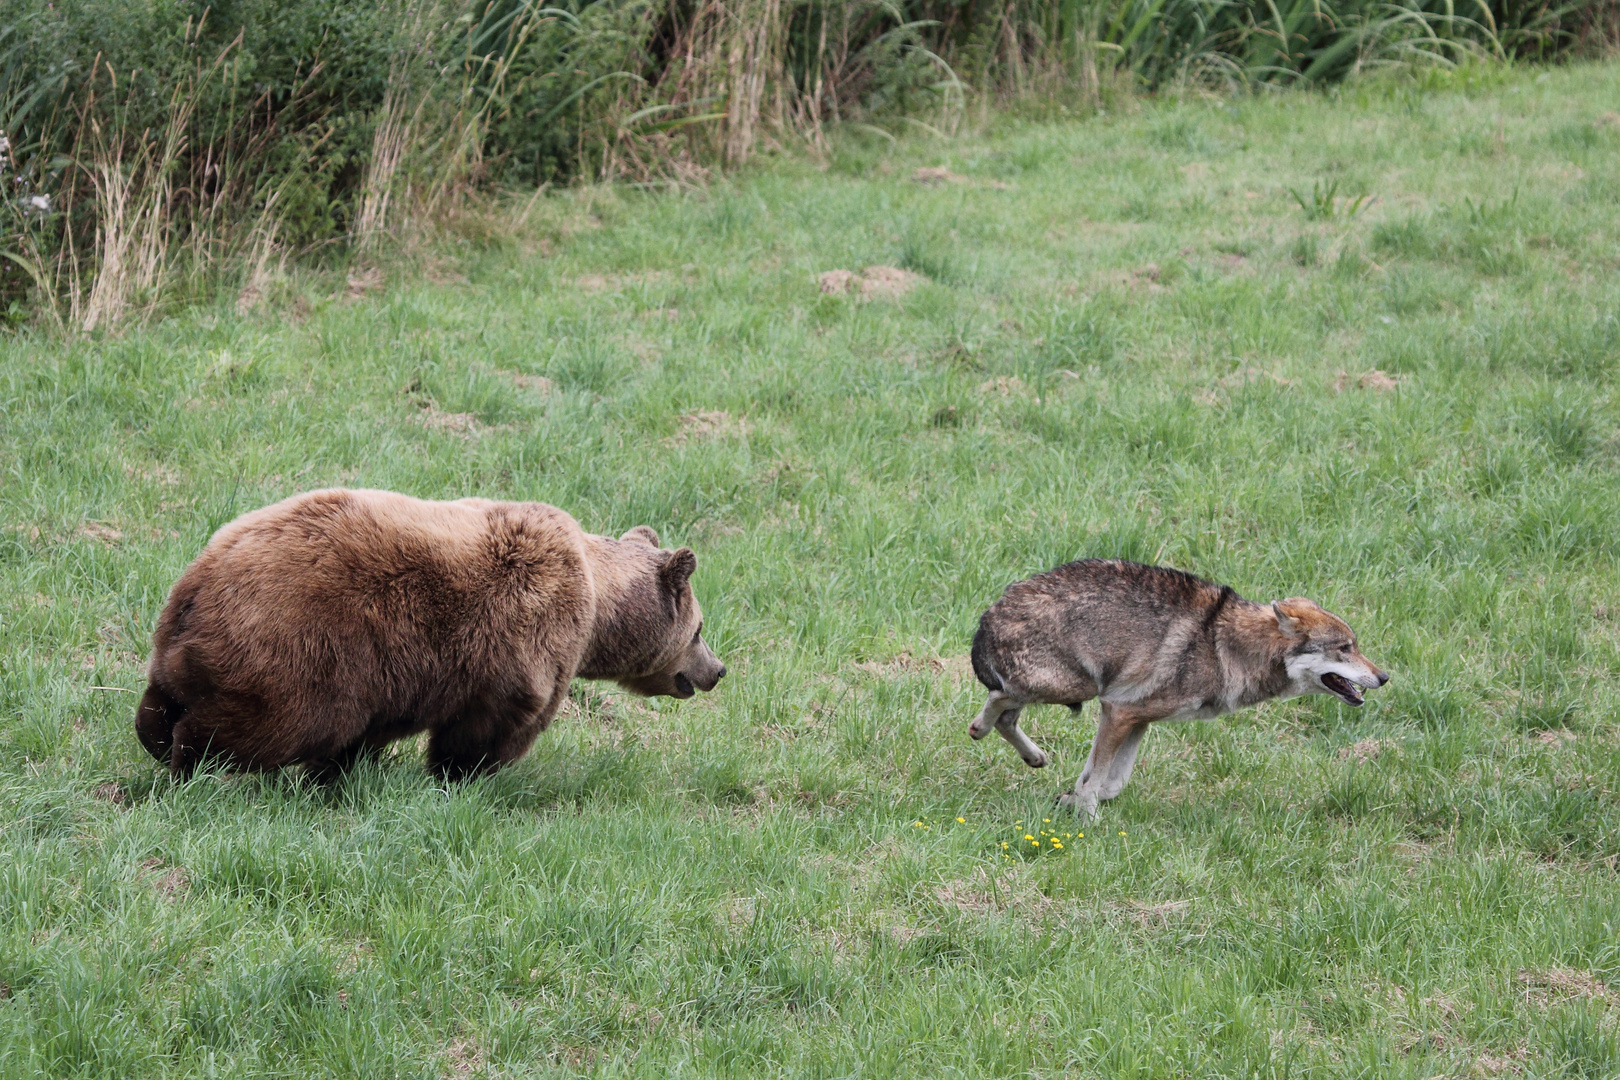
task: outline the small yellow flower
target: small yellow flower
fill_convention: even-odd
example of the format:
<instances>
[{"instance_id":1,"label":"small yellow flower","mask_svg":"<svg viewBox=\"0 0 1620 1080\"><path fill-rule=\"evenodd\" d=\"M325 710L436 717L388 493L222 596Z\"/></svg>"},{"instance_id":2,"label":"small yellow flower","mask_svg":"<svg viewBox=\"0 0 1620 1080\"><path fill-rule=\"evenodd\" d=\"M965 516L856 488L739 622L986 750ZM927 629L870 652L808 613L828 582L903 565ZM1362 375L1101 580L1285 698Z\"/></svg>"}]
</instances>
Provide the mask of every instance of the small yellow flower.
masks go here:
<instances>
[{"instance_id":1,"label":"small yellow flower","mask_svg":"<svg viewBox=\"0 0 1620 1080\"><path fill-rule=\"evenodd\" d=\"M1024 839L1029 840L1035 839L1028 833L1024 834Z\"/></svg>"},{"instance_id":2,"label":"small yellow flower","mask_svg":"<svg viewBox=\"0 0 1620 1080\"><path fill-rule=\"evenodd\" d=\"M1127 835L1126 831L1122 830L1120 830L1118 834L1118 835L1123 836L1122 837Z\"/></svg>"},{"instance_id":3,"label":"small yellow flower","mask_svg":"<svg viewBox=\"0 0 1620 1080\"><path fill-rule=\"evenodd\" d=\"M1031 839L1031 844L1038 847L1039 845L1039 841Z\"/></svg>"},{"instance_id":4,"label":"small yellow flower","mask_svg":"<svg viewBox=\"0 0 1620 1080\"><path fill-rule=\"evenodd\" d=\"M919 821L914 822L914 827L919 828L923 828L923 822L919 820Z\"/></svg>"},{"instance_id":5,"label":"small yellow flower","mask_svg":"<svg viewBox=\"0 0 1620 1080\"><path fill-rule=\"evenodd\" d=\"M1051 819L1043 819L1044 823L1051 823Z\"/></svg>"},{"instance_id":6,"label":"small yellow flower","mask_svg":"<svg viewBox=\"0 0 1620 1080\"><path fill-rule=\"evenodd\" d=\"M1076 834L1078 838L1084 838L1084 832L1080 832Z\"/></svg>"},{"instance_id":7,"label":"small yellow flower","mask_svg":"<svg viewBox=\"0 0 1620 1080\"><path fill-rule=\"evenodd\" d=\"M965 818L959 816L955 819L959 823L965 823Z\"/></svg>"},{"instance_id":8,"label":"small yellow flower","mask_svg":"<svg viewBox=\"0 0 1620 1080\"><path fill-rule=\"evenodd\" d=\"M1054 848L1058 850L1063 850L1063 844L1054 841Z\"/></svg>"}]
</instances>

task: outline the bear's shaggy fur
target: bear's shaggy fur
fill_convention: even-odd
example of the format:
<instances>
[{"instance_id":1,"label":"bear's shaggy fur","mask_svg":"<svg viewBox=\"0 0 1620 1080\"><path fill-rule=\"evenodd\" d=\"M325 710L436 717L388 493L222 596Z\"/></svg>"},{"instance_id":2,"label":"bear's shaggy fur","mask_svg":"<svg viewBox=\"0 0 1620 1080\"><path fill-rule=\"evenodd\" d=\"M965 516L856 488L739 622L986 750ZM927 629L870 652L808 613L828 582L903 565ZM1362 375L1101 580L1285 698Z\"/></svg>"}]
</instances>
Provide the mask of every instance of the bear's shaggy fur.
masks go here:
<instances>
[{"instance_id":1,"label":"bear's shaggy fur","mask_svg":"<svg viewBox=\"0 0 1620 1080\"><path fill-rule=\"evenodd\" d=\"M686 696L715 686L725 669L701 638L701 612L688 582L697 562L690 549L659 550L656 532L641 525L618 539L584 533L571 516L549 505L470 499L438 503L382 491L332 489L305 493L245 515L220 529L175 585L159 621L136 727L145 748L183 778L208 754L237 767L268 770L299 763L330 779L365 750L426 730L429 766L452 779L486 771L522 756L560 708L572 678L613 679L637 694Z\"/></svg>"}]
</instances>

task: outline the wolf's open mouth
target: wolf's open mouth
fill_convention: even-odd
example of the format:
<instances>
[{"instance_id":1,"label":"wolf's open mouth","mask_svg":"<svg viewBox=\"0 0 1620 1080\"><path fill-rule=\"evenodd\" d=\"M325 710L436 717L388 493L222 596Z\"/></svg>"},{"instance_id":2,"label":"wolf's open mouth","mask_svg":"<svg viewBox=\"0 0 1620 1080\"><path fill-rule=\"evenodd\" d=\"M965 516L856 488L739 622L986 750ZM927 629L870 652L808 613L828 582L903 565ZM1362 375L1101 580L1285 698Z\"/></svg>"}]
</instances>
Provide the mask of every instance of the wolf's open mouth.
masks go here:
<instances>
[{"instance_id":1,"label":"wolf's open mouth","mask_svg":"<svg viewBox=\"0 0 1620 1080\"><path fill-rule=\"evenodd\" d=\"M1354 706L1360 706L1365 702L1360 689L1343 676L1330 672L1322 675L1321 679L1322 685L1348 703Z\"/></svg>"},{"instance_id":2,"label":"wolf's open mouth","mask_svg":"<svg viewBox=\"0 0 1620 1080\"><path fill-rule=\"evenodd\" d=\"M674 676L675 696L681 698L689 698L695 694L695 686L684 673L678 673Z\"/></svg>"}]
</instances>

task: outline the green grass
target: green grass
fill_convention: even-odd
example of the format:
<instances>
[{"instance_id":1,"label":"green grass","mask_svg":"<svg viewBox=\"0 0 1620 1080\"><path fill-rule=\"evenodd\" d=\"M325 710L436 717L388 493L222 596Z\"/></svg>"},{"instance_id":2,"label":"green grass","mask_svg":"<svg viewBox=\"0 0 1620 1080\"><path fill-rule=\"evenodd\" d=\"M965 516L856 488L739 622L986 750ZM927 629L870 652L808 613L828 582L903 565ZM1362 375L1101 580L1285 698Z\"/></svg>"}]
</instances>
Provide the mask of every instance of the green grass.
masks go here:
<instances>
[{"instance_id":1,"label":"green grass","mask_svg":"<svg viewBox=\"0 0 1620 1080\"><path fill-rule=\"evenodd\" d=\"M789 157L689 196L592 188L555 195L452 253L466 281L402 278L356 302L320 279L295 280L276 309L242 317L224 303L106 341L11 337L0 348L0 1068L4 1076L605 1076L1610 1077L1620 1072L1620 592L1620 316L1620 128L1620 67L1458 76L1447 89L1386 87L1165 106L1058 126L1000 120L986 135L950 142L842 141L826 169ZM133 690L165 591L213 529L243 511L303 489L336 483L553 502L604 533L644 523L696 549L710 639L733 671L718 693L683 703L641 702L592 684L522 763L491 779L442 789L410 746L327 793L296 778L210 775L173 787L132 733ZM1094 713L1026 712L1055 766L1031 773L1001 741L966 739L982 695L962 662L977 615L1010 581L1082 554L1172 562L1262 599L1304 593L1344 616L1394 681L1358 712L1320 697L1152 732L1129 790L1060 851L1022 835L1077 825L1047 808L1082 765ZM904 265L931 279L899 301L820 296L816 273ZM968 182L923 187L910 171L943 163ZM511 371L553 380L549 394L518 384Z\"/></svg>"}]
</instances>

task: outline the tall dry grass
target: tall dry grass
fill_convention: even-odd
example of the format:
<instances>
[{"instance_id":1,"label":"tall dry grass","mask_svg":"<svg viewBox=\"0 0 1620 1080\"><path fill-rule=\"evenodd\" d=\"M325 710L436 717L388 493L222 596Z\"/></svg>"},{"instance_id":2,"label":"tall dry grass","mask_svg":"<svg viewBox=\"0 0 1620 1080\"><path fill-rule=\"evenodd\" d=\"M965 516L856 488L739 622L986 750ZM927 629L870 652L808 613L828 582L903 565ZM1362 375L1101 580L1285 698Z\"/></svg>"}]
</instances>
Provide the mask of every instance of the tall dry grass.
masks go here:
<instances>
[{"instance_id":1,"label":"tall dry grass","mask_svg":"<svg viewBox=\"0 0 1620 1080\"><path fill-rule=\"evenodd\" d=\"M700 183L716 168L736 168L764 148L798 144L825 151L830 127L854 124L889 134L909 126L950 137L974 105L1031 97L1094 109L1108 87L1126 92L1192 86L1233 91L1264 85L1320 85L1391 67L1447 66L1473 58L1548 56L1615 37L1615 0L1008 0L970 5L947 0L417 0L387 0L332 22L326 8L310 7L308 28L287 15L306 0L241 0L226 21L209 10L166 31L162 22L125 26L107 18L109 0L0 0L0 73L0 126L8 185L44 203L0 199L0 316L26 295L46 317L85 332L111 329L232 280L244 288L265 269L269 243L283 256L340 260L454 215L470 193L490 184L533 187L578 176L672 185Z\"/></svg>"}]
</instances>

